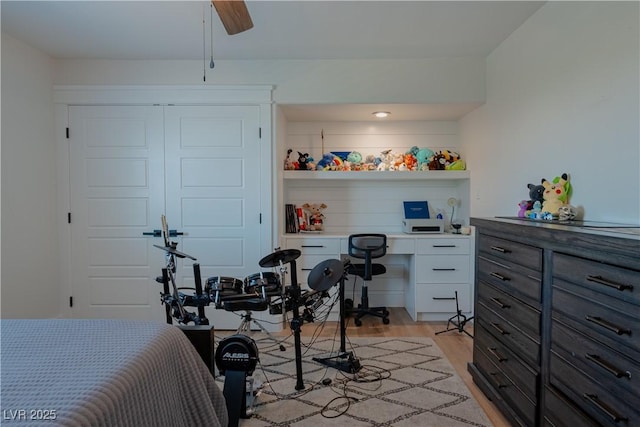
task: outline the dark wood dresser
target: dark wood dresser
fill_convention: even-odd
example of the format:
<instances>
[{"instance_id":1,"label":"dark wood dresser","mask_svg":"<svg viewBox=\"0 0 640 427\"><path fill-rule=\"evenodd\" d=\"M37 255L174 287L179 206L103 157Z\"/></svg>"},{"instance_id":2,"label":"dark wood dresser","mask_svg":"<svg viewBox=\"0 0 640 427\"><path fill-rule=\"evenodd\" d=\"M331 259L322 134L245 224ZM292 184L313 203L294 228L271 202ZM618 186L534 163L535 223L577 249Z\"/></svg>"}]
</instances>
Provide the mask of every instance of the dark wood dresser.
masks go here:
<instances>
[{"instance_id":1,"label":"dark wood dresser","mask_svg":"<svg viewBox=\"0 0 640 427\"><path fill-rule=\"evenodd\" d=\"M637 229L584 227L523 219L499 218L486 219L472 218L470 224L476 227L475 330L473 362L467 366L476 383L514 425L531 426L609 426L640 427L640 236Z\"/></svg>"}]
</instances>

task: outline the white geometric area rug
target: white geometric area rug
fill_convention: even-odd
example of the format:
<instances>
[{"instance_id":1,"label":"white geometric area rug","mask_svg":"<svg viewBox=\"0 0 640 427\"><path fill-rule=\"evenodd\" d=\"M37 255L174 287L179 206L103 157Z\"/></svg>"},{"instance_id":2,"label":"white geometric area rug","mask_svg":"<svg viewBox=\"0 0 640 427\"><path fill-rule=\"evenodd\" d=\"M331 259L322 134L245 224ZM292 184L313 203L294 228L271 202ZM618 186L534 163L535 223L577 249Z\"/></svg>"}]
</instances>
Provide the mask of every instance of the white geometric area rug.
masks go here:
<instances>
[{"instance_id":1,"label":"white geometric area rug","mask_svg":"<svg viewBox=\"0 0 640 427\"><path fill-rule=\"evenodd\" d=\"M352 351L362 367L357 374L349 374L312 360L314 356L333 354L339 350L339 337L302 338L302 381L305 389L295 390L297 383L294 341L292 335L282 342L287 350L282 351L261 333L250 334L259 348L259 363L251 377L256 385L262 383L254 400L250 418L240 420L239 427L256 427L271 426L286 427L351 426L445 427L488 426L492 425L459 376L432 339L426 337L372 338L366 337L348 338L346 351ZM224 376L216 376L219 386L223 388ZM332 379L328 386L321 382L326 378Z\"/></svg>"}]
</instances>

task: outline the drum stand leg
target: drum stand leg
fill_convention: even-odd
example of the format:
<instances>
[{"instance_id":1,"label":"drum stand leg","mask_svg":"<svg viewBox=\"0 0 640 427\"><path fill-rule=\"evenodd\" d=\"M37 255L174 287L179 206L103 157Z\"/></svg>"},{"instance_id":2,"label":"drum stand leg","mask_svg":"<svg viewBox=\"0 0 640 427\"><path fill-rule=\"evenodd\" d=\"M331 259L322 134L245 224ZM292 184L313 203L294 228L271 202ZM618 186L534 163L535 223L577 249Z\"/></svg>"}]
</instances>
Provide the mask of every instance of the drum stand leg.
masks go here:
<instances>
[{"instance_id":1,"label":"drum stand leg","mask_svg":"<svg viewBox=\"0 0 640 427\"><path fill-rule=\"evenodd\" d=\"M472 335L464 329L467 322L473 319L473 316L468 318L463 314L459 308L458 299L458 294L455 290L456 311L456 315L455 315L448 319L447 326L444 330L434 333L436 335L454 330L456 330L460 333L464 333L473 338L473 335ZM449 325L453 325L454 327L450 329Z\"/></svg>"},{"instance_id":2,"label":"drum stand leg","mask_svg":"<svg viewBox=\"0 0 640 427\"><path fill-rule=\"evenodd\" d=\"M251 323L253 323L258 326L261 331L267 335L267 338L273 341L279 345L279 351L285 351L286 349L282 343L275 337L257 320L253 316L251 311L247 310L245 314L241 315L242 321L238 328L236 333L242 333L246 335L250 335Z\"/></svg>"}]
</instances>

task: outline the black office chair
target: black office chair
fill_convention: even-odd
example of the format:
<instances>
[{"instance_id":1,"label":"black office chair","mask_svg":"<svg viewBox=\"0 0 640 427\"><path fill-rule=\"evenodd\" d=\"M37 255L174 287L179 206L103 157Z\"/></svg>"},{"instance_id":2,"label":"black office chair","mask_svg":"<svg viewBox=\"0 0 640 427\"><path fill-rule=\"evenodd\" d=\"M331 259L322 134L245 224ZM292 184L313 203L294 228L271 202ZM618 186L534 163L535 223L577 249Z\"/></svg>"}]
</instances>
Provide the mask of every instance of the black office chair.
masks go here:
<instances>
[{"instance_id":1,"label":"black office chair","mask_svg":"<svg viewBox=\"0 0 640 427\"><path fill-rule=\"evenodd\" d=\"M351 274L361 277L363 281L361 293L361 302L357 308L351 308L347 310L349 314L355 314L355 323L357 327L362 325L362 317L369 315L380 317L384 324L389 324L389 312L386 307L369 307L368 290L368 283L373 276L386 273L386 269L384 265L371 263L373 259L382 257L386 254L387 242L387 237L383 234L354 234L349 236L349 245L348 250L350 256L360 259L364 259L364 264L350 264L347 271Z\"/></svg>"}]
</instances>

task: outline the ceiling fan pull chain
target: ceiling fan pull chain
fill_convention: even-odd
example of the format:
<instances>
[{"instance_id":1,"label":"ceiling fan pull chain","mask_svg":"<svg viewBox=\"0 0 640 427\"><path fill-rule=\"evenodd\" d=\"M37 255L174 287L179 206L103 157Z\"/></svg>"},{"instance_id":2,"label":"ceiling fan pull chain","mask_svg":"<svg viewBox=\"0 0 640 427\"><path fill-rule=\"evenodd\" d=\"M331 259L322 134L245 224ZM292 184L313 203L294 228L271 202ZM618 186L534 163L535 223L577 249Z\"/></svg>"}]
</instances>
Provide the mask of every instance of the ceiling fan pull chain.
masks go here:
<instances>
[{"instance_id":1,"label":"ceiling fan pull chain","mask_svg":"<svg viewBox=\"0 0 640 427\"><path fill-rule=\"evenodd\" d=\"M205 7L203 4L202 23L202 29L203 51L203 82L206 82L206 45L205 41L206 37L205 32Z\"/></svg>"},{"instance_id":2,"label":"ceiling fan pull chain","mask_svg":"<svg viewBox=\"0 0 640 427\"><path fill-rule=\"evenodd\" d=\"M213 69L215 65L214 63L213 54L213 29L214 31L213 24L213 3L210 3L210 61L209 65L210 69Z\"/></svg>"}]
</instances>

